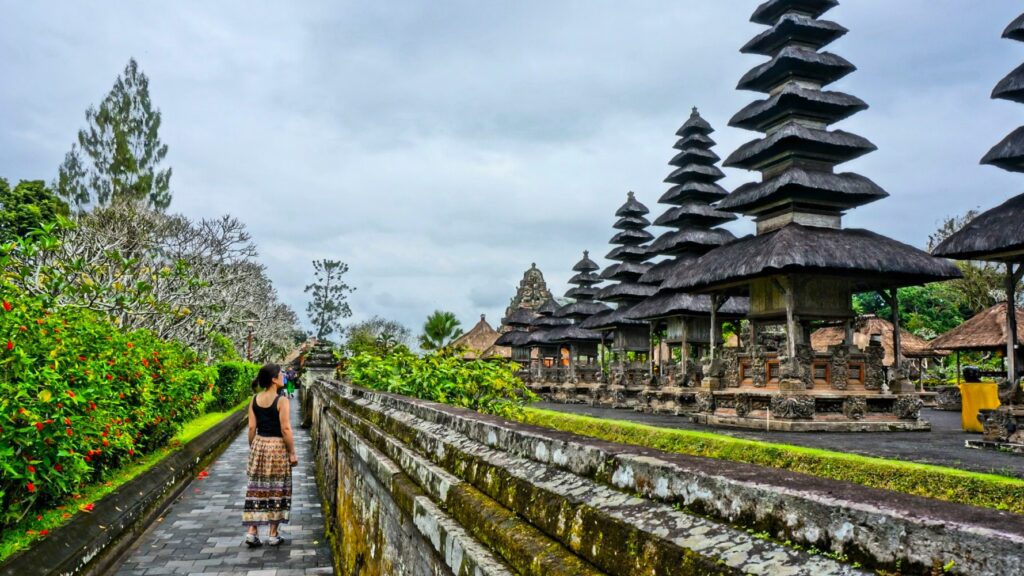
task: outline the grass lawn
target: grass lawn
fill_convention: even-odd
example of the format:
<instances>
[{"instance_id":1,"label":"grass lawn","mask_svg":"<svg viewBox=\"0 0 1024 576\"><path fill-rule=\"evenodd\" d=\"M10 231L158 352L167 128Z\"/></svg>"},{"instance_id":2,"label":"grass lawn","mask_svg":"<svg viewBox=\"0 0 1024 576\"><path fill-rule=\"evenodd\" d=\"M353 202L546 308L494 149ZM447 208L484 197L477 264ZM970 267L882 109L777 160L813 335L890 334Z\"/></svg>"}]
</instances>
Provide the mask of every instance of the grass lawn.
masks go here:
<instances>
[{"instance_id":1,"label":"grass lawn","mask_svg":"<svg viewBox=\"0 0 1024 576\"><path fill-rule=\"evenodd\" d=\"M625 444L637 445L676 453L756 464L910 494L1024 514L1024 480L1003 476L965 471L946 467L855 455L821 449L734 438L729 436L707 432L661 428L629 422L588 417L532 408L527 408L521 420L526 423Z\"/></svg>"},{"instance_id":2,"label":"grass lawn","mask_svg":"<svg viewBox=\"0 0 1024 576\"><path fill-rule=\"evenodd\" d=\"M139 459L130 465L114 471L105 482L84 487L80 492L64 503L51 509L37 511L32 517L28 518L4 531L0 538L0 564L16 553L30 546L37 540L46 537L49 532L67 523L77 514L88 513L93 504L122 485L138 476L177 450L182 446L213 427L238 410L245 407L248 399L227 411L207 413L185 424L168 445Z\"/></svg>"}]
</instances>

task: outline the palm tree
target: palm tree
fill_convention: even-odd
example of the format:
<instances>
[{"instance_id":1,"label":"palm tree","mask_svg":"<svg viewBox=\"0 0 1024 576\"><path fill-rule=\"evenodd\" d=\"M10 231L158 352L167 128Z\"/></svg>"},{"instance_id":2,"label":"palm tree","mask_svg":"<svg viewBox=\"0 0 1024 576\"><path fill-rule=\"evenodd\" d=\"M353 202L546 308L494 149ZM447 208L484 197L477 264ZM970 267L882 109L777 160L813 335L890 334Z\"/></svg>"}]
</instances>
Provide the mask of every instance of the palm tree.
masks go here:
<instances>
[{"instance_id":1,"label":"palm tree","mask_svg":"<svg viewBox=\"0 0 1024 576\"><path fill-rule=\"evenodd\" d=\"M445 352L450 346L463 332L460 326L460 322L452 312L437 310L428 317L423 327L423 333L419 337L420 346L423 350Z\"/></svg>"}]
</instances>

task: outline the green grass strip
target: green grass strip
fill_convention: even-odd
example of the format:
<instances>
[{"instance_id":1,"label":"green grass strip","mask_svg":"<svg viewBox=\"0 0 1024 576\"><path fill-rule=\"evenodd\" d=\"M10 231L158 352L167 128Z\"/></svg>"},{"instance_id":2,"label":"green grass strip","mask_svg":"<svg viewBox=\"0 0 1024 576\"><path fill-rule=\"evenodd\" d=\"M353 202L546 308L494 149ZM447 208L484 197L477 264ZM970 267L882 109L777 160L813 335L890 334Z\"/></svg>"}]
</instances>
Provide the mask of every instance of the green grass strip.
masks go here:
<instances>
[{"instance_id":1,"label":"green grass strip","mask_svg":"<svg viewBox=\"0 0 1024 576\"><path fill-rule=\"evenodd\" d=\"M993 474L977 473L947 467L856 455L820 449L734 438L729 436L707 432L662 428L618 420L610 420L532 408L527 408L521 420L526 423L619 443L642 446L681 454L754 464L919 496L1024 514L1024 480Z\"/></svg>"},{"instance_id":2,"label":"green grass strip","mask_svg":"<svg viewBox=\"0 0 1024 576\"><path fill-rule=\"evenodd\" d=\"M168 445L140 458L130 465L112 472L104 483L86 486L73 498L53 508L36 512L30 517L4 531L0 536L0 563L20 551L29 547L38 540L46 537L48 533L66 524L78 514L88 513L85 507L98 501L121 486L142 474L192 440L221 422L230 415L245 407L249 399L226 411L207 413L185 424Z\"/></svg>"}]
</instances>

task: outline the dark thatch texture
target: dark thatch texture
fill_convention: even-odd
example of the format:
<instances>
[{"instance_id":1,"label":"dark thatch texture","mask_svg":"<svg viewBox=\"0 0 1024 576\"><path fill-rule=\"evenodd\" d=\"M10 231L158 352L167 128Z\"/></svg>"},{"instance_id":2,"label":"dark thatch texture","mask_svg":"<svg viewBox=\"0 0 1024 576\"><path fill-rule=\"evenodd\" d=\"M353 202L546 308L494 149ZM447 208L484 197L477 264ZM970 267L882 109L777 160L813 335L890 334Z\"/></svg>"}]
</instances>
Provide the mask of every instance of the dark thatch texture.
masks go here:
<instances>
[{"instance_id":1,"label":"dark thatch texture","mask_svg":"<svg viewBox=\"0 0 1024 576\"><path fill-rule=\"evenodd\" d=\"M601 340L601 334L594 331L583 329L577 325L573 325L550 329L545 336L546 342L555 343L590 342L596 342Z\"/></svg>"},{"instance_id":2,"label":"dark thatch texture","mask_svg":"<svg viewBox=\"0 0 1024 576\"><path fill-rule=\"evenodd\" d=\"M868 108L867 104L857 97L838 92L825 91L809 89L795 84L788 84L770 98L753 102L736 114L729 122L730 126L763 132L773 125L797 113L804 117L815 119L830 124L840 121Z\"/></svg>"},{"instance_id":3,"label":"dark thatch texture","mask_svg":"<svg viewBox=\"0 0 1024 576\"><path fill-rule=\"evenodd\" d=\"M649 232L643 229L635 229L633 230L624 230L616 234L610 239L609 243L619 245L626 245L637 246L645 243L653 239L653 235Z\"/></svg>"},{"instance_id":4,"label":"dark thatch texture","mask_svg":"<svg viewBox=\"0 0 1024 576\"><path fill-rule=\"evenodd\" d=\"M599 326L603 326L606 320L612 316L615 312L614 308L594 315L578 324L579 327L585 329L594 329Z\"/></svg>"},{"instance_id":5,"label":"dark thatch texture","mask_svg":"<svg viewBox=\"0 0 1024 576\"><path fill-rule=\"evenodd\" d=\"M756 67L743 76L736 87L741 90L749 90L768 93L775 87L792 78L799 78L814 81L824 86L840 79L856 70L855 66L840 56L827 52L818 52L801 46L789 45L782 49L768 62Z\"/></svg>"},{"instance_id":6,"label":"dark thatch texture","mask_svg":"<svg viewBox=\"0 0 1024 576\"><path fill-rule=\"evenodd\" d=\"M620 230L637 229L645 228L650 225L650 221L646 218L642 216L625 216L616 221L613 225L613 228Z\"/></svg>"},{"instance_id":7,"label":"dark thatch texture","mask_svg":"<svg viewBox=\"0 0 1024 576\"><path fill-rule=\"evenodd\" d=\"M763 138L751 141L741 146L725 160L724 165L730 167L758 170L775 164L789 157L796 156L837 164L852 160L877 149L875 145L863 137L842 130L829 131L806 127L796 123L788 123Z\"/></svg>"},{"instance_id":8,"label":"dark thatch texture","mask_svg":"<svg viewBox=\"0 0 1024 576\"><path fill-rule=\"evenodd\" d=\"M1021 14L1007 26L1002 35L1003 38L1024 42L1024 14Z\"/></svg>"},{"instance_id":9,"label":"dark thatch texture","mask_svg":"<svg viewBox=\"0 0 1024 576\"><path fill-rule=\"evenodd\" d=\"M671 231L667 232L655 240L649 247L650 251L667 255L679 252L692 250L702 252L735 240L735 236L726 229L711 229L707 230L695 229L684 229L686 230Z\"/></svg>"},{"instance_id":10,"label":"dark thatch texture","mask_svg":"<svg viewBox=\"0 0 1024 576\"><path fill-rule=\"evenodd\" d=\"M583 300L568 304L555 312L554 316L560 318L566 318L570 317L585 318L606 311L610 309L607 305L597 302Z\"/></svg>"},{"instance_id":11,"label":"dark thatch texture","mask_svg":"<svg viewBox=\"0 0 1024 576\"><path fill-rule=\"evenodd\" d=\"M687 254L678 256L674 258L662 261L652 266L649 271L639 278L638 282L658 286L674 273L676 268L694 260L700 255L698 254Z\"/></svg>"},{"instance_id":12,"label":"dark thatch texture","mask_svg":"<svg viewBox=\"0 0 1024 576\"><path fill-rule=\"evenodd\" d=\"M1002 204L979 215L961 229L947 238L933 250L933 255L957 259L1017 261L1024 259L1024 193L1009 199Z\"/></svg>"},{"instance_id":13,"label":"dark thatch texture","mask_svg":"<svg viewBox=\"0 0 1024 576\"><path fill-rule=\"evenodd\" d=\"M884 352L883 365L890 366L894 363L895 358L893 337L894 329L893 324L887 320L873 316L865 316L857 319L853 328L853 344L862 350L866 349L869 345L871 335L879 334ZM944 353L931 349L928 341L901 328L901 355L906 358L934 358L944 355ZM822 327L811 334L811 344L813 349L818 352L827 352L829 347L843 344L845 337L845 328L841 326Z\"/></svg>"},{"instance_id":14,"label":"dark thatch texture","mask_svg":"<svg viewBox=\"0 0 1024 576\"><path fill-rule=\"evenodd\" d=\"M938 337L930 343L930 349L951 351L962 350L1005 350L1008 338L1007 331L1007 304L1004 302L989 308L972 317L956 328ZM1018 327L1024 325L1024 311L1019 308L1015 308L1016 319ZM1024 344L1024 331L1019 331L1018 336L1018 344Z\"/></svg>"},{"instance_id":15,"label":"dark thatch texture","mask_svg":"<svg viewBox=\"0 0 1024 576\"><path fill-rule=\"evenodd\" d=\"M580 328L599 331L610 330L626 326L642 326L648 323L631 318L629 313L631 306L625 305L607 313L596 315L578 325Z\"/></svg>"},{"instance_id":16,"label":"dark thatch texture","mask_svg":"<svg viewBox=\"0 0 1024 576\"><path fill-rule=\"evenodd\" d=\"M757 7L751 17L751 22L771 26L775 24L779 18L789 11L797 11L809 14L815 19L838 5L838 0L768 0Z\"/></svg>"},{"instance_id":17,"label":"dark thatch texture","mask_svg":"<svg viewBox=\"0 0 1024 576\"><path fill-rule=\"evenodd\" d=\"M692 114L677 131L676 135L680 137L685 137L694 134L702 134L707 135L713 133L714 131L713 127L705 120L700 116L696 114Z\"/></svg>"},{"instance_id":18,"label":"dark thatch texture","mask_svg":"<svg viewBox=\"0 0 1024 576\"><path fill-rule=\"evenodd\" d=\"M501 335L495 342L495 346L508 347L521 347L526 346L529 340L530 334L528 331L514 330Z\"/></svg>"},{"instance_id":19,"label":"dark thatch texture","mask_svg":"<svg viewBox=\"0 0 1024 576\"><path fill-rule=\"evenodd\" d=\"M887 197L888 193L868 178L852 173L843 173L837 174L806 169L794 166L764 182L743 184L717 206L724 210L746 213L757 210L781 200L790 199L805 205L843 206L849 208L866 204Z\"/></svg>"},{"instance_id":20,"label":"dark thatch texture","mask_svg":"<svg viewBox=\"0 0 1024 576\"><path fill-rule=\"evenodd\" d=\"M666 292L657 294L632 307L627 314L630 318L640 320L648 320L684 316L706 317L711 315L711 295L694 295L682 293L672 293ZM739 297L732 297L727 300L715 315L724 320L745 318L749 310L749 303L747 298Z\"/></svg>"},{"instance_id":21,"label":"dark thatch texture","mask_svg":"<svg viewBox=\"0 0 1024 576\"><path fill-rule=\"evenodd\" d=\"M599 265L589 258L589 251L583 251L583 258L573 266L572 270L576 272L586 273L589 272L593 272L600 269Z\"/></svg>"},{"instance_id":22,"label":"dark thatch texture","mask_svg":"<svg viewBox=\"0 0 1024 576\"><path fill-rule=\"evenodd\" d=\"M664 181L668 183L681 185L691 181L702 181L717 180L725 177L724 173L718 168L712 165L687 164L673 171ZM678 155L673 161L682 161Z\"/></svg>"},{"instance_id":23,"label":"dark thatch texture","mask_svg":"<svg viewBox=\"0 0 1024 576\"><path fill-rule=\"evenodd\" d=\"M652 296L657 291L657 287L643 284L626 282L621 282L616 284L612 284L601 289L596 297L600 300L610 302L637 301Z\"/></svg>"},{"instance_id":24,"label":"dark thatch texture","mask_svg":"<svg viewBox=\"0 0 1024 576\"><path fill-rule=\"evenodd\" d=\"M565 297L568 298L583 300L591 300L595 298L599 288L592 286L576 286L565 292Z\"/></svg>"},{"instance_id":25,"label":"dark thatch texture","mask_svg":"<svg viewBox=\"0 0 1024 576\"><path fill-rule=\"evenodd\" d=\"M649 251L644 247L636 246L619 246L608 252L605 257L607 260L641 262L648 259L650 255Z\"/></svg>"},{"instance_id":26,"label":"dark thatch texture","mask_svg":"<svg viewBox=\"0 0 1024 576\"><path fill-rule=\"evenodd\" d=\"M521 326L523 327L530 326L537 315L534 311L524 308L518 308L513 313L502 320L502 324L506 326Z\"/></svg>"},{"instance_id":27,"label":"dark thatch texture","mask_svg":"<svg viewBox=\"0 0 1024 576\"><path fill-rule=\"evenodd\" d=\"M608 266L601 274L601 278L613 280L618 279L633 280L637 279L651 269L651 264L631 262L622 262Z\"/></svg>"},{"instance_id":28,"label":"dark thatch texture","mask_svg":"<svg viewBox=\"0 0 1024 576\"><path fill-rule=\"evenodd\" d=\"M469 360L477 359L482 357L483 352L493 347L500 335L486 320L485 316L481 315L480 319L476 325L452 342L453 349L463 349L462 358Z\"/></svg>"},{"instance_id":29,"label":"dark thatch texture","mask_svg":"<svg viewBox=\"0 0 1024 576\"><path fill-rule=\"evenodd\" d=\"M997 84L991 93L991 97L995 99L1002 99L1020 103L1024 103L1024 65L1021 65L1012 71Z\"/></svg>"},{"instance_id":30,"label":"dark thatch texture","mask_svg":"<svg viewBox=\"0 0 1024 576\"><path fill-rule=\"evenodd\" d=\"M1024 172L1024 127L1020 127L1013 131L995 146L982 158L981 163L984 164L993 165L1005 170L1015 172Z\"/></svg>"},{"instance_id":31,"label":"dark thatch texture","mask_svg":"<svg viewBox=\"0 0 1024 576\"><path fill-rule=\"evenodd\" d=\"M667 210L655 221L654 225L668 227L683 227L687 226L706 227L712 227L738 219L734 214L717 210L705 203L693 202L691 201Z\"/></svg>"},{"instance_id":32,"label":"dark thatch texture","mask_svg":"<svg viewBox=\"0 0 1024 576\"><path fill-rule=\"evenodd\" d=\"M649 210L643 204L636 200L634 192L630 191L627 195L627 201L616 211L615 215L620 217L635 216L642 216L648 214Z\"/></svg>"},{"instance_id":33,"label":"dark thatch texture","mask_svg":"<svg viewBox=\"0 0 1024 576\"><path fill-rule=\"evenodd\" d=\"M573 322L568 318L552 316L540 316L535 319L532 326L535 328L549 328L559 326L563 326L571 324Z\"/></svg>"},{"instance_id":34,"label":"dark thatch texture","mask_svg":"<svg viewBox=\"0 0 1024 576\"><path fill-rule=\"evenodd\" d=\"M778 230L758 236L748 236L713 250L698 259L682 274L672 276L661 287L688 292L713 290L731 285L744 283L756 278L782 274L807 273L850 277L854 290L868 290L913 285L962 277L959 269L949 261L933 257L926 252L867 230L819 228L790 224ZM746 286L737 287L737 294L745 294Z\"/></svg>"},{"instance_id":35,"label":"dark thatch texture","mask_svg":"<svg viewBox=\"0 0 1024 576\"><path fill-rule=\"evenodd\" d=\"M705 148L712 148L716 143L715 141L706 135L697 133L698 134L691 134L680 140L674 145L674 148L682 150L690 147Z\"/></svg>"},{"instance_id":36,"label":"dark thatch texture","mask_svg":"<svg viewBox=\"0 0 1024 576\"><path fill-rule=\"evenodd\" d=\"M537 313L543 316L551 316L560 306L553 298L546 301L537 309Z\"/></svg>"},{"instance_id":37,"label":"dark thatch texture","mask_svg":"<svg viewBox=\"0 0 1024 576\"><path fill-rule=\"evenodd\" d=\"M813 48L817 50L833 42L847 33L847 29L840 25L829 21L816 20L800 14L791 13L783 15L772 28L758 35L741 48L741 53L771 56L780 50L787 44L794 41Z\"/></svg>"}]
</instances>

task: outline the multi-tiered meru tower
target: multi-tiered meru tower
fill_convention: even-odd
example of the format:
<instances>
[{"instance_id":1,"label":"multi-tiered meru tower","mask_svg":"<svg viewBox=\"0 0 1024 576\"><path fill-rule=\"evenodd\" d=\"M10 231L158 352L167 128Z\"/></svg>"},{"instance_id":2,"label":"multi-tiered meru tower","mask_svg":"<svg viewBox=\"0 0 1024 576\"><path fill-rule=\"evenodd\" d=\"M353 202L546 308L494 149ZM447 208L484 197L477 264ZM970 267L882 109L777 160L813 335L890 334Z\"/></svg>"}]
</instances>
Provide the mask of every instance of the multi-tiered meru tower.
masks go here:
<instances>
[{"instance_id":1,"label":"multi-tiered meru tower","mask_svg":"<svg viewBox=\"0 0 1024 576\"><path fill-rule=\"evenodd\" d=\"M694 108L689 118L676 133L679 138L674 147L678 152L669 162L673 172L664 180L672 186L658 201L668 209L653 223L669 229L649 245L649 252L665 257L640 278L640 282L658 286L670 276L684 274L693 261L710 250L736 239L732 233L717 226L736 219L735 215L715 209L712 205L729 194L717 183L725 176L716 165L720 158L712 149L715 143L710 136L715 130ZM730 298L715 302L711 296L666 291L650 297L633 307L629 313L632 318L649 321L661 341L667 343L661 349L666 352L658 358L657 377L646 392L647 408L653 411L675 412L693 404L694 387L700 383L699 358L721 344L718 321L743 317L747 313L746 298Z\"/></svg>"},{"instance_id":2,"label":"multi-tiered meru tower","mask_svg":"<svg viewBox=\"0 0 1024 576\"><path fill-rule=\"evenodd\" d=\"M818 355L810 347L809 334L818 324L849 324L853 317L851 301L854 292L877 291L894 300L897 287L959 277L957 267L922 251L866 230L842 228L842 216L850 209L884 198L888 194L872 181L857 174L835 171L835 167L876 149L866 138L829 127L868 107L857 97L823 89L856 69L841 57L821 49L848 32L841 25L818 18L838 4L835 0L770 0L757 7L751 21L771 27L743 46L742 52L770 58L742 77L737 88L764 93L768 96L742 109L729 125L761 132L765 135L738 148L723 165L761 172L761 181L741 186L718 204L718 208L752 216L758 232L711 251L662 283L662 292L707 293L719 298L749 294L751 331L745 346L705 360L703 389L698 398L702 421L719 424L801 430L920 429L929 425L919 420L920 401L912 389L887 388L881 364L880 346L861 354L849 341ZM768 325L783 326L785 336L779 340L761 329Z\"/></svg>"}]
</instances>

